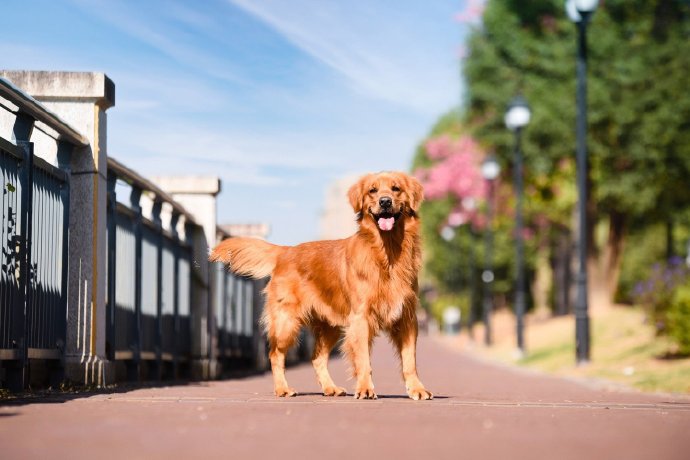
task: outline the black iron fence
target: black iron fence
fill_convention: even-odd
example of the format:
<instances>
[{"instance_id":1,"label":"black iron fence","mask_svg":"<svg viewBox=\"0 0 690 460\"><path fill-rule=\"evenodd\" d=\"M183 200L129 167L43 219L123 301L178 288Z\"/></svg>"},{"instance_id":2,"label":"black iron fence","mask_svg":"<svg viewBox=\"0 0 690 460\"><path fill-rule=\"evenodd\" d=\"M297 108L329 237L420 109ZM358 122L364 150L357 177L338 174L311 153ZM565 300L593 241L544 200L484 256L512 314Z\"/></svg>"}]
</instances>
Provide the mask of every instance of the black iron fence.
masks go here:
<instances>
[{"instance_id":1,"label":"black iron fence","mask_svg":"<svg viewBox=\"0 0 690 460\"><path fill-rule=\"evenodd\" d=\"M179 375L180 365L189 361L191 354L191 280L192 246L190 242L192 232L199 230L192 217L156 186L113 159L108 159L108 212L107 216L108 272L106 351L109 359L124 363L128 379L153 378ZM144 212L144 202L148 202L148 211Z\"/></svg>"},{"instance_id":2,"label":"black iron fence","mask_svg":"<svg viewBox=\"0 0 690 460\"><path fill-rule=\"evenodd\" d=\"M255 324L257 320L254 309L254 298L257 293L255 281L249 278L237 276L230 272L221 264L214 264L216 279L216 291L217 299L216 323L218 339L218 351L219 357L228 359L237 358L251 358L254 354L254 345L253 338L255 334Z\"/></svg>"},{"instance_id":3,"label":"black iron fence","mask_svg":"<svg viewBox=\"0 0 690 460\"><path fill-rule=\"evenodd\" d=\"M110 157L107 161L107 196L93 196L94 205L86 209L70 205L71 154L88 150L89 140L6 79L0 77L0 128L5 129L9 119L12 141L0 136L0 166L2 174L0 203L2 252L0 258L0 386L16 390L27 387L34 371L46 376L46 368L53 386L62 381L65 369L76 359L76 380L96 362L113 367L117 377L101 377L100 384L123 379L156 379L170 377L217 377L224 370L240 365L263 369L267 366L265 344L259 325L264 282L238 277L207 261L207 240L200 225L188 211L158 187ZM97 206L107 207L105 228L94 225L94 243L105 230L106 258L94 256L94 271L105 275L106 292L95 290L83 299L80 282L74 283L72 277L80 263L69 251L70 225ZM40 132L41 155L34 155L34 124ZM93 314L105 304L105 321L98 321ZM87 336L92 342L89 348L78 342ZM94 344L105 337L104 351ZM86 319L87 302L93 315ZM195 363L202 369L198 372L190 371ZM42 158L54 159L55 166ZM220 237L230 237L219 229Z\"/></svg>"},{"instance_id":4,"label":"black iron fence","mask_svg":"<svg viewBox=\"0 0 690 460\"><path fill-rule=\"evenodd\" d=\"M2 172L2 197L0 201L2 248L0 282L0 362L2 362L8 387L16 389L25 386L28 359L52 360L52 380L60 381L66 332L66 309L69 200L69 175L34 155L32 142L18 141L17 146L0 137L0 165Z\"/></svg>"},{"instance_id":5,"label":"black iron fence","mask_svg":"<svg viewBox=\"0 0 690 460\"><path fill-rule=\"evenodd\" d=\"M63 379L66 335L67 294L68 277L70 178L68 168L58 168L34 154L34 144L31 140L34 129L44 132L48 143L54 148L59 163L68 159L75 147L82 147L88 144L87 139L55 115L4 78L0 78L0 114L4 120L11 120L13 142L0 136L0 169L2 175L0 205L0 238L2 245L0 258L0 385L18 391L29 384L29 360L40 360L46 363L50 381L54 384Z\"/></svg>"}]
</instances>

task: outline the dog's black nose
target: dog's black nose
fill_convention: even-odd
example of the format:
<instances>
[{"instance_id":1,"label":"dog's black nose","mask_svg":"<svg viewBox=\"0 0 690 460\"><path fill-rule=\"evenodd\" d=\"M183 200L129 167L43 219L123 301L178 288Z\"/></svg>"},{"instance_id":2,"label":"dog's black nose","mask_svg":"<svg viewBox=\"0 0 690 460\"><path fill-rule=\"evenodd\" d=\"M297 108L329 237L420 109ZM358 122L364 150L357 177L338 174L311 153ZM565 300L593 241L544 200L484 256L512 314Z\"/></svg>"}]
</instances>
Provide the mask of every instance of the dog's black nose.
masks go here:
<instances>
[{"instance_id":1,"label":"dog's black nose","mask_svg":"<svg viewBox=\"0 0 690 460\"><path fill-rule=\"evenodd\" d=\"M392 198L388 197L382 197L379 199L379 203L380 207L384 208L388 208L392 206Z\"/></svg>"}]
</instances>

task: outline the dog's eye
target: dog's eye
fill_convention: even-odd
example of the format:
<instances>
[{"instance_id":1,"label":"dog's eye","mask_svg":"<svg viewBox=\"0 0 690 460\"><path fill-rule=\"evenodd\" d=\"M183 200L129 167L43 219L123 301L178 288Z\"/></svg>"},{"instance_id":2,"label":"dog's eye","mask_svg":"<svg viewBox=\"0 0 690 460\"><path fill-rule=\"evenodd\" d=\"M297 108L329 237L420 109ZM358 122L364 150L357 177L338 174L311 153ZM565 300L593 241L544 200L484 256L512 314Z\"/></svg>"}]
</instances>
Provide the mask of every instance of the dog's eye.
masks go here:
<instances>
[{"instance_id":1,"label":"dog's eye","mask_svg":"<svg viewBox=\"0 0 690 460\"><path fill-rule=\"evenodd\" d=\"M401 189L397 186L393 186L392 189L393 192L399 192L400 190Z\"/></svg>"},{"instance_id":2,"label":"dog's eye","mask_svg":"<svg viewBox=\"0 0 690 460\"><path fill-rule=\"evenodd\" d=\"M373 187L369 190L370 195L371 194L375 194L378 191L377 188Z\"/></svg>"}]
</instances>

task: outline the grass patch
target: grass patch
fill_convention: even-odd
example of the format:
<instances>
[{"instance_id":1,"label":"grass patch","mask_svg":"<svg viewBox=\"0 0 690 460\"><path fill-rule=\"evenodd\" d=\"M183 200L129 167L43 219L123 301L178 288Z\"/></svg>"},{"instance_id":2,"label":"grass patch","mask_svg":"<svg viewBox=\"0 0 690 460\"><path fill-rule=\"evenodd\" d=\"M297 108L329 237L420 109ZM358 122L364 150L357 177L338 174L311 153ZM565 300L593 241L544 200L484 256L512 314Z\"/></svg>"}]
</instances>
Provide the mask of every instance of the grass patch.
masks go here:
<instances>
[{"instance_id":1,"label":"grass patch","mask_svg":"<svg viewBox=\"0 0 690 460\"><path fill-rule=\"evenodd\" d=\"M531 352L517 362L521 365L537 367L543 370L557 370L562 367L572 355L574 348L574 342L567 341L565 342L548 347L542 347Z\"/></svg>"},{"instance_id":2,"label":"grass patch","mask_svg":"<svg viewBox=\"0 0 690 460\"><path fill-rule=\"evenodd\" d=\"M510 313L500 312L495 315L494 322L495 338L493 347L481 349L481 353L491 358L558 375L600 379L612 381L646 391L690 394L690 357L674 356L676 349L673 343L666 337L655 337L653 327L645 322L644 312L640 308L624 307L614 307L593 311L591 315L591 362L585 366L577 366L575 361L574 320L573 316L554 318L532 315L527 318L525 336L527 352L524 357L517 357L515 351L514 317ZM475 337L482 337L480 330L475 332Z\"/></svg>"}]
</instances>

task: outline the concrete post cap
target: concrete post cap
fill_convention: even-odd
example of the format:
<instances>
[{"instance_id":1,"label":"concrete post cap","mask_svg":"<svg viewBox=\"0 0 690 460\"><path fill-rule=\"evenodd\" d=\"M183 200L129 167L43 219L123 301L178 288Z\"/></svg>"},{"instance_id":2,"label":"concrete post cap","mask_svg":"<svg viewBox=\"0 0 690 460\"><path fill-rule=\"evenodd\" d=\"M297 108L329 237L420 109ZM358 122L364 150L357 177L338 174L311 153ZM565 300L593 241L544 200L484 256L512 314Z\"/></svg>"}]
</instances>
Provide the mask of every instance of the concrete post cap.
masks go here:
<instances>
[{"instance_id":1,"label":"concrete post cap","mask_svg":"<svg viewBox=\"0 0 690 460\"><path fill-rule=\"evenodd\" d=\"M105 110L115 105L115 84L105 73L89 72L47 71L17 71L1 70L0 75L10 80L17 86L39 101L82 100L91 100Z\"/></svg>"}]
</instances>

